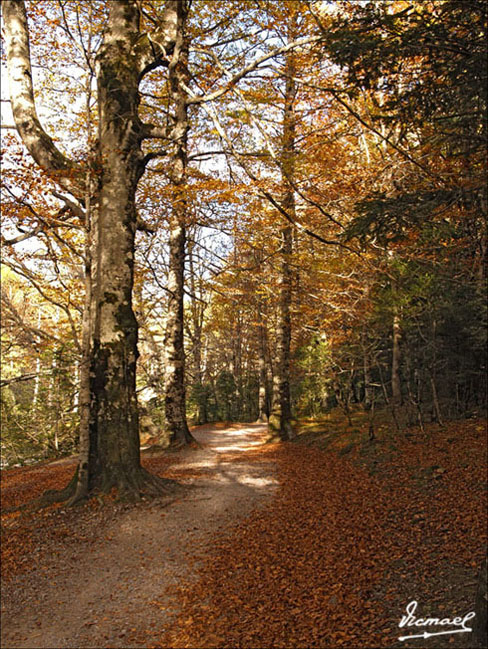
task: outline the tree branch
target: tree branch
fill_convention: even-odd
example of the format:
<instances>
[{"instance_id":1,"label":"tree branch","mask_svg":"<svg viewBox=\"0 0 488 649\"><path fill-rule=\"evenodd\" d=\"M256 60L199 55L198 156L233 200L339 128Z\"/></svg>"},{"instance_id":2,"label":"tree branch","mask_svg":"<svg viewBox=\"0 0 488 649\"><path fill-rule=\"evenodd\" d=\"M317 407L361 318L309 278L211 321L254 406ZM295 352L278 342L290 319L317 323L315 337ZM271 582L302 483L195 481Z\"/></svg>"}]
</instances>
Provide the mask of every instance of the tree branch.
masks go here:
<instances>
[{"instance_id":1,"label":"tree branch","mask_svg":"<svg viewBox=\"0 0 488 649\"><path fill-rule=\"evenodd\" d=\"M323 35L299 39L291 42L284 46L272 50L256 59L243 68L231 78L225 86L211 93L203 95L194 95L189 88L183 86L190 96L187 101L188 105L195 104L199 104L215 100L226 93L231 89L245 76L259 67L264 62L272 58L296 48L302 46L316 43L324 39Z\"/></svg>"},{"instance_id":2,"label":"tree branch","mask_svg":"<svg viewBox=\"0 0 488 649\"><path fill-rule=\"evenodd\" d=\"M176 38L177 24L177 12L179 0L167 0L163 15L157 28L152 31L142 34L139 42L137 48L139 62L140 78L159 66L168 63L168 57L173 50ZM139 6L140 13L143 13Z\"/></svg>"},{"instance_id":3,"label":"tree branch","mask_svg":"<svg viewBox=\"0 0 488 649\"><path fill-rule=\"evenodd\" d=\"M34 98L30 52L29 33L24 0L4 0L3 7L7 61L12 111L17 130L24 144L36 162L43 169L65 189L74 195L83 195L84 177L79 166L60 152L49 135L45 132L38 118Z\"/></svg>"}]
</instances>

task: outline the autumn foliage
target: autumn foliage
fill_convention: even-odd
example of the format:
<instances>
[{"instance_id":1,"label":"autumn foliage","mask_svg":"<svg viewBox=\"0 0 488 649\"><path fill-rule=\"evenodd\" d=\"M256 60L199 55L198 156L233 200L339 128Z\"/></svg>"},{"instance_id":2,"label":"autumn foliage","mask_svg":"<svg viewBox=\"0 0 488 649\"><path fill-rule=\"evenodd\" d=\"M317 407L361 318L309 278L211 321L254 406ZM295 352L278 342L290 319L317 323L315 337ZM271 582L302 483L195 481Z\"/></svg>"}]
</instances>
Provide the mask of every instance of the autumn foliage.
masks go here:
<instances>
[{"instance_id":1,"label":"autumn foliage","mask_svg":"<svg viewBox=\"0 0 488 649\"><path fill-rule=\"evenodd\" d=\"M263 490L264 503L191 554L194 581L185 580L173 589L174 615L168 617L167 590L150 605L165 618L161 628L138 621L131 633L135 647L342 647L397 646L397 615L414 598L427 610L460 613L473 605L475 576L486 543L485 428L487 384L486 75L486 3L481 0L283 1L134 0L106 1L3 0L3 57L11 84L9 99L2 102L2 343L1 414L3 572L12 588L28 576L32 560L50 575L49 559L79 544L86 558L118 515L169 506L242 459L242 452L225 453L209 468L200 458L214 451L194 441L189 427L203 425L208 436L243 431L240 422L256 422L255 447L246 449L246 461L275 474L278 487ZM467 648L465 633L438 642ZM175 532L174 547L190 538Z\"/></svg>"}]
</instances>

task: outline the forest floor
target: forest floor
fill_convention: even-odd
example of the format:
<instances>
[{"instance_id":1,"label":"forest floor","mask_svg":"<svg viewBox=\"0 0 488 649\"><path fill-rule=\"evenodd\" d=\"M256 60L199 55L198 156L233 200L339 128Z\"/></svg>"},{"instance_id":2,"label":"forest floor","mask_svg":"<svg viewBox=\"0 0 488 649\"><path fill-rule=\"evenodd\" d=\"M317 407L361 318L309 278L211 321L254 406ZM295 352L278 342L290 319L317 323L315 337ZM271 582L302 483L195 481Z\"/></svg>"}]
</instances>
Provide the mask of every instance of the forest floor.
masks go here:
<instances>
[{"instance_id":1,"label":"forest floor","mask_svg":"<svg viewBox=\"0 0 488 649\"><path fill-rule=\"evenodd\" d=\"M347 426L332 417L302 423L296 443L265 444L266 426L258 424L206 425L193 431L201 446L174 453L162 452L144 453L143 464L154 473L176 479L189 487L172 496L131 505L102 499L72 509L54 506L35 512L9 512L47 489L63 487L74 472L74 459L2 471L2 621L2 648L20 647L334 647L363 648L384 647L471 648L469 632L399 642L399 636L420 632L414 627L400 629L398 625L410 601L418 601L417 616L461 618L473 608L478 571L486 541L486 420L464 420L399 434L380 426L377 441L369 443L359 421Z\"/></svg>"}]
</instances>

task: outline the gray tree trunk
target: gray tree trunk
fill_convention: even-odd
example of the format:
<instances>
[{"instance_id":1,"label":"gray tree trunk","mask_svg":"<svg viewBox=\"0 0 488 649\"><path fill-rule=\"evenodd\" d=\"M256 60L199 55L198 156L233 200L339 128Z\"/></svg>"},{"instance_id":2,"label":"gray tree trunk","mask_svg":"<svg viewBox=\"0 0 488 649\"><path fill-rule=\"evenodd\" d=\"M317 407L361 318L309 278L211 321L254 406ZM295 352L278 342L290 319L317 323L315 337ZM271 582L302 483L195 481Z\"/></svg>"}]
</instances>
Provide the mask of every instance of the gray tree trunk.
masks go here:
<instances>
[{"instance_id":1,"label":"gray tree trunk","mask_svg":"<svg viewBox=\"0 0 488 649\"><path fill-rule=\"evenodd\" d=\"M373 392L371 374L371 366L370 361L369 354L366 349L363 352L363 367L364 389L364 408L369 411L373 402Z\"/></svg>"},{"instance_id":2,"label":"gray tree trunk","mask_svg":"<svg viewBox=\"0 0 488 649\"><path fill-rule=\"evenodd\" d=\"M392 333L392 354L391 377L392 406L396 406L401 405L402 398L400 372L401 350L400 346L401 332L400 318L396 310L393 316Z\"/></svg>"},{"instance_id":3,"label":"gray tree trunk","mask_svg":"<svg viewBox=\"0 0 488 649\"><path fill-rule=\"evenodd\" d=\"M80 436L80 463L77 474L61 495L76 499L93 490L107 491L114 487L132 497L138 497L142 490L160 491L164 483L143 470L140 464L138 418L135 384L137 351L137 323L132 307L132 295L134 260L134 240L136 228L135 191L146 164L140 147L146 131L138 116L139 83L144 73L160 64L162 55L171 51L174 44L176 17L176 1L169 1L153 43L141 38L139 27L139 6L136 0L122 0L111 3L105 33L96 60L99 117L98 160L98 184L92 196L88 283L86 302L91 308L83 317L83 337L89 336L90 342L83 350L85 365L82 378L80 401L89 393L89 403L83 415ZM29 35L24 1L8 0L3 3L12 109L18 132L35 161L61 186L81 202L86 198L86 170L65 157L42 128L36 113L30 63ZM89 379L85 372L89 360Z\"/></svg>"},{"instance_id":4,"label":"gray tree trunk","mask_svg":"<svg viewBox=\"0 0 488 649\"><path fill-rule=\"evenodd\" d=\"M233 400L233 408L232 419L237 421L242 419L243 413L243 384L242 361L242 322L240 309L236 309L235 328L233 334L233 375L235 384L235 388Z\"/></svg>"},{"instance_id":5,"label":"gray tree trunk","mask_svg":"<svg viewBox=\"0 0 488 649\"><path fill-rule=\"evenodd\" d=\"M290 310L291 302L291 286L290 257L292 249L292 228L288 226L282 229L280 255L281 253L280 280L280 296L277 332L277 345L275 367L273 379L273 406L269 421L270 433L279 435L282 440L292 439L293 435L291 422L290 383L290 360L291 320Z\"/></svg>"},{"instance_id":6,"label":"gray tree trunk","mask_svg":"<svg viewBox=\"0 0 488 649\"><path fill-rule=\"evenodd\" d=\"M269 421L269 428L272 436L278 435L280 439L285 440L293 439L294 434L291 422L290 375L291 317L292 285L292 275L290 263L293 244L292 226L286 225L281 231L280 264L279 278L280 290L277 335L277 356L273 380L273 406ZM286 75L282 154L282 179L285 186L285 191L282 203L283 207L294 220L295 214L295 203L294 192L289 180L293 180L295 164L295 134L296 126L295 103L296 93L294 52L290 51L286 55L285 75Z\"/></svg>"},{"instance_id":7,"label":"gray tree trunk","mask_svg":"<svg viewBox=\"0 0 488 649\"><path fill-rule=\"evenodd\" d=\"M137 403L135 390L138 328L132 305L134 261L134 242L136 227L135 192L143 170L141 146L143 131L138 115L139 95L139 68L134 48L139 36L139 12L135 2L111 2L105 37L96 58L99 117L99 155L102 162L97 201L92 213L92 336L89 477L89 487L107 491L113 487L138 494L141 487L140 447Z\"/></svg>"},{"instance_id":8,"label":"gray tree trunk","mask_svg":"<svg viewBox=\"0 0 488 649\"><path fill-rule=\"evenodd\" d=\"M184 89L187 79L188 44L184 34L187 12L185 3L179 1L177 8L176 43L169 67L170 99L174 112L174 121L170 134L172 142L169 175L173 190L173 204L170 218L168 292L167 318L164 344L166 357L165 378L165 406L166 420L172 444L183 445L191 442L193 438L189 430L186 417L185 363L184 338L184 279L187 211L186 184L188 122L187 107L187 95Z\"/></svg>"},{"instance_id":9,"label":"gray tree trunk","mask_svg":"<svg viewBox=\"0 0 488 649\"><path fill-rule=\"evenodd\" d=\"M192 296L191 308L192 324L192 328L190 332L190 336L192 344L192 354L194 374L194 382L198 387L199 393L197 407L197 424L204 424L208 422L207 397L204 385L204 375L202 357L202 341L203 321L205 305L201 298L202 292L200 290L200 299L197 293L197 283L195 279L194 254L193 255L194 241L192 241L188 248L188 255L190 271L190 284Z\"/></svg>"},{"instance_id":10,"label":"gray tree trunk","mask_svg":"<svg viewBox=\"0 0 488 649\"><path fill-rule=\"evenodd\" d=\"M89 484L90 431L91 408L90 375L91 353L91 271L89 235L89 224L87 231L88 240L85 249L85 293L82 323L82 356L79 368L79 379L78 406L80 415L78 451L79 455L79 460L74 491L70 501L72 505L83 498L88 494ZM87 208L87 221L89 213Z\"/></svg>"},{"instance_id":11,"label":"gray tree trunk","mask_svg":"<svg viewBox=\"0 0 488 649\"><path fill-rule=\"evenodd\" d=\"M370 411L374 398L374 389L372 385L370 351L368 350L367 337L364 330L361 335L361 342L363 361L363 370L364 392L364 398L363 405L365 410Z\"/></svg>"},{"instance_id":12,"label":"gray tree trunk","mask_svg":"<svg viewBox=\"0 0 488 649\"><path fill-rule=\"evenodd\" d=\"M258 399L258 422L264 422L268 421L267 394L267 379L266 356L266 330L262 312L262 308L260 304L257 305L258 325L258 368L259 376Z\"/></svg>"}]
</instances>

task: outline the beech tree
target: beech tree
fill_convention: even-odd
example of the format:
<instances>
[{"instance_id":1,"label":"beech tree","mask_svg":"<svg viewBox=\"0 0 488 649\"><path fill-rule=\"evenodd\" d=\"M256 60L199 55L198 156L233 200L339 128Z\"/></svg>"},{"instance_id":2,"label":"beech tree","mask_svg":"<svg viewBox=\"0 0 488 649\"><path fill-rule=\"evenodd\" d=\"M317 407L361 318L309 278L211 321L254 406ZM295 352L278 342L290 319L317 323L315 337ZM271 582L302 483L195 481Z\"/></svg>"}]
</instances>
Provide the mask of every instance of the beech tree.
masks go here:
<instances>
[{"instance_id":1,"label":"beech tree","mask_svg":"<svg viewBox=\"0 0 488 649\"><path fill-rule=\"evenodd\" d=\"M169 0L150 14L143 12L143 4L135 0L109 3L93 70L96 82L97 136L83 160L76 160L62 152L41 125L36 109L30 59L29 28L23 0L10 0L4 3L6 46L12 110L17 130L25 146L38 165L62 190L61 200L84 216L87 232L87 248L85 254L86 290L83 321L82 423L80 429L80 463L77 477L64 495L74 495L75 500L96 489L107 491L114 487L135 496L145 489L158 491L163 484L146 473L140 466L137 401L135 388L138 328L132 305L132 290L134 279L134 241L137 228L136 189L149 161L168 152L143 148L144 140L164 140L169 146L169 174L174 193L170 232L170 300L167 333L168 361L166 406L175 439L187 442L190 438L184 412L183 279L185 240L185 188L187 108L218 99L243 78L273 56L289 51L304 41L290 42L244 63L235 73L219 72L221 87L208 93L199 94L189 89L187 73L188 44L185 26L190 3L185 0ZM143 122L140 115L141 83L147 75L159 67L167 67L171 103L176 117L163 133L158 125ZM141 27L143 23L152 25L151 31Z\"/></svg>"},{"instance_id":2,"label":"beech tree","mask_svg":"<svg viewBox=\"0 0 488 649\"><path fill-rule=\"evenodd\" d=\"M176 31L175 46L169 68L169 109L175 114L169 128L168 140L171 144L169 164L169 177L173 193L169 229L168 311L165 336L165 412L172 443L185 444L193 439L188 427L186 414L185 365L184 336L184 282L187 212L188 200L186 196L188 131L189 127L187 95L186 88L188 81L188 37L186 33L186 22L189 9L186 0L177 4Z\"/></svg>"},{"instance_id":3,"label":"beech tree","mask_svg":"<svg viewBox=\"0 0 488 649\"><path fill-rule=\"evenodd\" d=\"M132 295L136 222L135 197L136 189L149 158L144 155L141 146L147 131L138 114L139 86L144 76L157 66L166 65L174 48L177 17L177 1L169 1L153 34L141 33L140 4L134 0L110 3L103 39L96 57L96 72L98 115L98 138L88 166L73 161L61 152L41 126L35 106L30 57L29 32L25 6L23 0L10 0L3 4L12 111L19 135L37 164L82 206L89 211L90 224L89 259L87 266L87 282L89 301L85 305L86 324L88 329L90 374L88 430L80 432L81 457L77 478L64 495L71 496L81 497L95 489L108 491L113 487L136 498L145 489L160 491L164 483L143 470L140 463L138 416L135 385L137 350L137 323L132 307Z\"/></svg>"},{"instance_id":4,"label":"beech tree","mask_svg":"<svg viewBox=\"0 0 488 649\"><path fill-rule=\"evenodd\" d=\"M290 377L291 316L292 288L291 258L293 247L293 230L290 223L285 223L281 229L280 264L280 280L279 315L277 337L277 357L274 384L273 405L269 423L271 434L277 433L282 440L292 439L294 435L291 422ZM296 152L295 143L296 120L295 115L296 84L295 79L296 70L294 52L287 52L284 73L285 88L283 114L283 127L281 159L281 169L284 192L282 200L283 209L294 219L295 215L295 200L293 184ZM288 39L293 40L296 24L296 15L294 11L290 17Z\"/></svg>"},{"instance_id":5,"label":"beech tree","mask_svg":"<svg viewBox=\"0 0 488 649\"><path fill-rule=\"evenodd\" d=\"M180 1L177 6L177 18L175 28L175 45L168 68L168 89L165 108L168 117L166 130L153 129L150 137L161 138L168 147L167 173L170 189L169 244L168 304L165 337L165 355L166 359L165 390L166 419L173 443L184 444L192 440L186 418L185 358L184 343L184 283L187 230L189 222L188 142L192 135L189 109L196 113L203 105L207 114L216 115L216 110L212 104L226 95L242 80L269 60L300 45L316 41L318 36L291 39L282 47L267 47L265 53L250 60L246 48L253 50L252 33L248 36L237 27L237 14L243 22L248 19L251 30L255 19L258 25L260 12L251 7L242 9L232 4L221 11L220 22L208 17L208 5ZM235 376L237 403L241 400L239 315L236 314L235 348L229 370ZM210 47L207 43L207 33L213 33L216 41ZM201 85L217 89L206 92L200 92Z\"/></svg>"}]
</instances>

